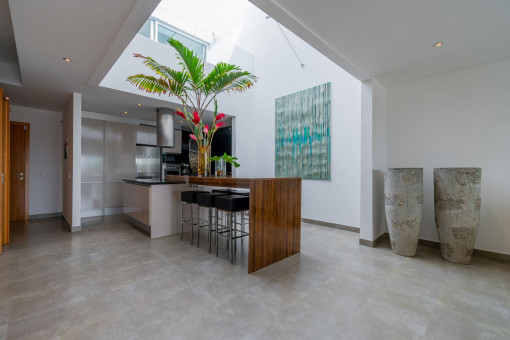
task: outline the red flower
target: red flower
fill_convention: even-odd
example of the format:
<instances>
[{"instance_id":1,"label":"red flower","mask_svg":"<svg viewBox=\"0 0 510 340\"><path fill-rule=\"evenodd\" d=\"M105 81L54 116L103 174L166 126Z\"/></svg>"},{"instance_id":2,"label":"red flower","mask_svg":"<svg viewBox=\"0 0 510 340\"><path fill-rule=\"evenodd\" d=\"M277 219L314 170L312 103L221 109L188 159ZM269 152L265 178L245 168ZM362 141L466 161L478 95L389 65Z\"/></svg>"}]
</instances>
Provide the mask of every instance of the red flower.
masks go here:
<instances>
[{"instance_id":1,"label":"red flower","mask_svg":"<svg viewBox=\"0 0 510 340\"><path fill-rule=\"evenodd\" d=\"M194 134L190 134L189 137L193 140L197 141L197 139L195 135Z\"/></svg>"},{"instance_id":2,"label":"red flower","mask_svg":"<svg viewBox=\"0 0 510 340\"><path fill-rule=\"evenodd\" d=\"M184 113L179 110L175 111L175 114L182 117L182 118L186 119L185 115L184 114Z\"/></svg>"},{"instance_id":3,"label":"red flower","mask_svg":"<svg viewBox=\"0 0 510 340\"><path fill-rule=\"evenodd\" d=\"M217 115L215 119L215 121L221 120L221 119L225 118L226 115L223 113L221 113Z\"/></svg>"},{"instance_id":4,"label":"red flower","mask_svg":"<svg viewBox=\"0 0 510 340\"><path fill-rule=\"evenodd\" d=\"M205 134L208 134L209 130L209 126L207 125L205 125L203 131Z\"/></svg>"},{"instance_id":5,"label":"red flower","mask_svg":"<svg viewBox=\"0 0 510 340\"><path fill-rule=\"evenodd\" d=\"M216 124L216 129L218 129L224 126L226 124L223 122L219 122L217 123Z\"/></svg>"},{"instance_id":6,"label":"red flower","mask_svg":"<svg viewBox=\"0 0 510 340\"><path fill-rule=\"evenodd\" d=\"M200 117L197 111L194 111L193 114L193 122L196 126L197 125L200 123Z\"/></svg>"}]
</instances>

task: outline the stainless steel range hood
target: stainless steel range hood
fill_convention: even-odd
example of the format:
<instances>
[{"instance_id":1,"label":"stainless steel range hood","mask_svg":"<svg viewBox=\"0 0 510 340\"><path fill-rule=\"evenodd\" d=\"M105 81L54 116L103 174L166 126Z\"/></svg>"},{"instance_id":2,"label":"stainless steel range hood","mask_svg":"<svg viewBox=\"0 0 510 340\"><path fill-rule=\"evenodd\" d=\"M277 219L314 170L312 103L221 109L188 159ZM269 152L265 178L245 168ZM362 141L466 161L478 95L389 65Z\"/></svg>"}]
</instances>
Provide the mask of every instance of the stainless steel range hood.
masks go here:
<instances>
[{"instance_id":1,"label":"stainless steel range hood","mask_svg":"<svg viewBox=\"0 0 510 340\"><path fill-rule=\"evenodd\" d=\"M164 147L175 147L174 116L174 110L169 108L157 108L157 121L156 119L157 127L157 146Z\"/></svg>"}]
</instances>

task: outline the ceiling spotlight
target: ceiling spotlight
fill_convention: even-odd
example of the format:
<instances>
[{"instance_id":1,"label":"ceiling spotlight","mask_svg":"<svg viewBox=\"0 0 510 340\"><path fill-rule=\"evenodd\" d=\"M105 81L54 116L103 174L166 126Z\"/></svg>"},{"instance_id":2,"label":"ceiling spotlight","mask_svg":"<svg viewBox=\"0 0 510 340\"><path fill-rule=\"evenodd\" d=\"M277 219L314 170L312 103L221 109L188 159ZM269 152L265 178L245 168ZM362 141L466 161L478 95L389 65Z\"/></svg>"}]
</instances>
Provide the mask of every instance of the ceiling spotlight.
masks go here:
<instances>
[{"instance_id":1,"label":"ceiling spotlight","mask_svg":"<svg viewBox=\"0 0 510 340\"><path fill-rule=\"evenodd\" d=\"M129 112L125 111L124 110L124 114L127 114Z\"/></svg>"},{"instance_id":2,"label":"ceiling spotlight","mask_svg":"<svg viewBox=\"0 0 510 340\"><path fill-rule=\"evenodd\" d=\"M141 106L143 104L139 103L138 102L137 106Z\"/></svg>"},{"instance_id":3,"label":"ceiling spotlight","mask_svg":"<svg viewBox=\"0 0 510 340\"><path fill-rule=\"evenodd\" d=\"M71 59L66 57L61 58L66 62L71 62Z\"/></svg>"},{"instance_id":4,"label":"ceiling spotlight","mask_svg":"<svg viewBox=\"0 0 510 340\"><path fill-rule=\"evenodd\" d=\"M6 100L10 100L10 97L5 97Z\"/></svg>"},{"instance_id":5,"label":"ceiling spotlight","mask_svg":"<svg viewBox=\"0 0 510 340\"><path fill-rule=\"evenodd\" d=\"M435 47L441 47L443 44L443 42L438 42L433 45Z\"/></svg>"}]
</instances>

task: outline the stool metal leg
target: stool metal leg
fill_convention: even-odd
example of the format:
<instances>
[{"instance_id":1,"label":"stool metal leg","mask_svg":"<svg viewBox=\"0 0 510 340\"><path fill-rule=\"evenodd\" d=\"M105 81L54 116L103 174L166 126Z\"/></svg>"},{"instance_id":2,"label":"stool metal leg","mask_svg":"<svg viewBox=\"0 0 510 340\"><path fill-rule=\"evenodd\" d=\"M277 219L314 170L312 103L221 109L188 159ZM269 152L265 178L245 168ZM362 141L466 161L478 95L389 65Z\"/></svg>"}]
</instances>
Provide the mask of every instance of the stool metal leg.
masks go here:
<instances>
[{"instance_id":1,"label":"stool metal leg","mask_svg":"<svg viewBox=\"0 0 510 340\"><path fill-rule=\"evenodd\" d=\"M194 219L193 208L193 204L191 204L191 245L193 245L194 231Z\"/></svg>"},{"instance_id":2,"label":"stool metal leg","mask_svg":"<svg viewBox=\"0 0 510 340\"><path fill-rule=\"evenodd\" d=\"M242 211L241 214L241 235L243 235L244 231L244 211ZM243 241L244 237L241 237L241 245L243 245Z\"/></svg>"},{"instance_id":3,"label":"stool metal leg","mask_svg":"<svg viewBox=\"0 0 510 340\"><path fill-rule=\"evenodd\" d=\"M200 208L197 204L196 208L197 222L197 248L199 248L200 236L200 215L199 217L200 212Z\"/></svg>"},{"instance_id":4,"label":"stool metal leg","mask_svg":"<svg viewBox=\"0 0 510 340\"><path fill-rule=\"evenodd\" d=\"M216 209L216 231L215 235L216 243L216 257L218 257L219 243L218 244L219 240L218 239L219 235L218 218L218 212Z\"/></svg>"},{"instance_id":5,"label":"stool metal leg","mask_svg":"<svg viewBox=\"0 0 510 340\"><path fill-rule=\"evenodd\" d=\"M183 227L184 223L183 221L184 217L183 214L183 204L185 203L181 202L181 242L183 239Z\"/></svg>"},{"instance_id":6,"label":"stool metal leg","mask_svg":"<svg viewBox=\"0 0 510 340\"><path fill-rule=\"evenodd\" d=\"M233 228L235 228L236 227L232 225L236 222L232 219L234 218L234 214L232 213L230 213L229 217L228 215L229 221L229 234L230 252L230 263L233 264L234 248L233 243L232 245L233 239Z\"/></svg>"},{"instance_id":7,"label":"stool metal leg","mask_svg":"<svg viewBox=\"0 0 510 340\"><path fill-rule=\"evenodd\" d=\"M209 253L211 253L212 247L212 209L213 208L209 207L208 212L209 230L208 234L209 246Z\"/></svg>"}]
</instances>

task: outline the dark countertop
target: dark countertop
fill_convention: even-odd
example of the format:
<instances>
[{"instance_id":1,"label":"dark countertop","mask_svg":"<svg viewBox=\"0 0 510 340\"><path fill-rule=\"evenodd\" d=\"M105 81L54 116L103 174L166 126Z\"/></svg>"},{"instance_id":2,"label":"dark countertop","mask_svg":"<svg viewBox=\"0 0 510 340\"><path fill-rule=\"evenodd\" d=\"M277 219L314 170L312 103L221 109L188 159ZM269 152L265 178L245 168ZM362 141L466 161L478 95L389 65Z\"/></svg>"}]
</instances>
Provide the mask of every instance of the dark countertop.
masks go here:
<instances>
[{"instance_id":1,"label":"dark countertop","mask_svg":"<svg viewBox=\"0 0 510 340\"><path fill-rule=\"evenodd\" d=\"M146 186L159 185L177 184L181 184L182 183L178 183L159 179L123 179L124 182L131 184Z\"/></svg>"}]
</instances>

